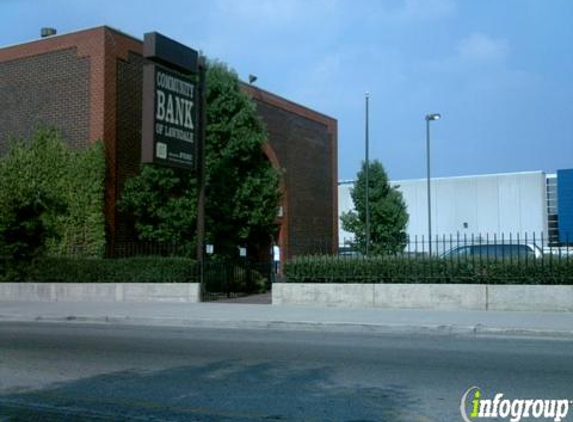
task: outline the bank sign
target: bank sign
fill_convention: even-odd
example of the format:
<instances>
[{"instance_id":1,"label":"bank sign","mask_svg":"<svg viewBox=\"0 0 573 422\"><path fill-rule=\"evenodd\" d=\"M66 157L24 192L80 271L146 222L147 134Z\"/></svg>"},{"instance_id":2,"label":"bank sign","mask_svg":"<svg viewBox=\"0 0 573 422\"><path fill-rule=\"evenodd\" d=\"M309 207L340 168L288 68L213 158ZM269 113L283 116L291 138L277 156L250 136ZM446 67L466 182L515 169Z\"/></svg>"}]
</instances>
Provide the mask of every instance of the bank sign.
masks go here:
<instances>
[{"instance_id":1,"label":"bank sign","mask_svg":"<svg viewBox=\"0 0 573 422\"><path fill-rule=\"evenodd\" d=\"M180 73L167 69L163 66L153 63L144 64L143 92L142 153L143 162L152 163L192 170L196 170L196 130L198 97L196 86L193 80Z\"/></svg>"}]
</instances>

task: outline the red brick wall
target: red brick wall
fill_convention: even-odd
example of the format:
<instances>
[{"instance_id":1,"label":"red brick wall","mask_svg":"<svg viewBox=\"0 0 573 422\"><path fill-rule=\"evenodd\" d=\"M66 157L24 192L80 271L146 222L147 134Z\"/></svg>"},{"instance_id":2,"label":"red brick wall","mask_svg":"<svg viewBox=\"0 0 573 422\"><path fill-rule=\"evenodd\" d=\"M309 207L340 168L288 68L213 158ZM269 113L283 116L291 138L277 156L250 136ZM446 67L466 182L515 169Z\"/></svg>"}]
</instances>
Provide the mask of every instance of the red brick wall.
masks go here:
<instances>
[{"instance_id":1,"label":"red brick wall","mask_svg":"<svg viewBox=\"0 0 573 422\"><path fill-rule=\"evenodd\" d=\"M140 54L130 53L126 60L118 60L117 65L117 115L116 136L118 140L117 145L117 185L119 195L127 179L138 174L140 168L141 156L142 99L143 58ZM117 241L131 241L135 235L131 222L125 221L125 217L117 213L116 236Z\"/></svg>"},{"instance_id":2,"label":"red brick wall","mask_svg":"<svg viewBox=\"0 0 573 422\"><path fill-rule=\"evenodd\" d=\"M117 60L127 60L130 51L141 52L142 46L141 42L107 27L99 27L69 34L54 36L6 48L0 49L0 76L9 75L5 78L0 78L0 90L10 92L11 96L0 95L0 109L8 110L0 115L0 153L4 152L10 135L25 136L40 124L54 126L62 130L71 144L80 147L102 139L106 147L106 194L105 208L107 233L110 240L115 241L117 182L116 120L117 106ZM48 100L50 107L43 105Z\"/></svg>"},{"instance_id":3,"label":"red brick wall","mask_svg":"<svg viewBox=\"0 0 573 422\"><path fill-rule=\"evenodd\" d=\"M338 184L337 155L337 120L253 86L244 84L243 89L256 101L258 114L266 124L269 135L269 143L280 165L284 169L283 230L283 238L281 242L283 257L287 259L294 255L308 253L318 250L336 252L338 243L338 207L337 188Z\"/></svg>"},{"instance_id":4,"label":"red brick wall","mask_svg":"<svg viewBox=\"0 0 573 422\"><path fill-rule=\"evenodd\" d=\"M89 59L77 57L76 47L34 56L19 58L4 62L0 66L0 154L5 154L10 138L27 138L40 127L53 126L60 128L69 142L77 148L82 148L88 145L88 134L90 121L89 110Z\"/></svg>"},{"instance_id":5,"label":"red brick wall","mask_svg":"<svg viewBox=\"0 0 573 422\"><path fill-rule=\"evenodd\" d=\"M125 180L138 172L140 159L142 59L142 42L108 27L100 27L70 34L54 36L0 50L0 110L0 139L0 155L6 145L7 134L27 135L35 124L43 123L56 126L63 130L72 145L82 147L101 138L106 145L106 215L108 241L125 240L132 236L127 223L121 221L116 209L116 203ZM284 257L303 251L303 246L314 242L335 250L337 243L337 124L336 120L252 86L244 85L244 90L256 100L258 113L267 125L270 138L266 153L285 170L282 186L284 191L281 241Z\"/></svg>"},{"instance_id":6,"label":"red brick wall","mask_svg":"<svg viewBox=\"0 0 573 422\"><path fill-rule=\"evenodd\" d=\"M142 54L142 45L140 41L104 26L104 87L103 91L104 99L104 110L102 114L104 121L104 128L103 137L106 147L107 160L106 195L106 220L108 224L108 239L111 243L115 243L118 224L118 214L116 203L120 193L119 187L121 180L117 177L121 174L119 170L123 163L118 160L118 144L122 142L118 136L118 97L119 93L118 78L118 71L121 62L129 61L130 53Z\"/></svg>"}]
</instances>

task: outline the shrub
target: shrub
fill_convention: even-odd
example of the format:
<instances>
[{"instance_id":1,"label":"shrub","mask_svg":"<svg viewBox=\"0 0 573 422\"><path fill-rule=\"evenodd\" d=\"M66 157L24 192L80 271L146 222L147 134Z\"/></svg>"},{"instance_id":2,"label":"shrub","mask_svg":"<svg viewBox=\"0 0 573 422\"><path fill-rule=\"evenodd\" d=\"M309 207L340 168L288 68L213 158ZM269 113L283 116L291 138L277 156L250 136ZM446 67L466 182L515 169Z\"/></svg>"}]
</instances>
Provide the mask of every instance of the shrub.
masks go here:
<instances>
[{"instance_id":1,"label":"shrub","mask_svg":"<svg viewBox=\"0 0 573 422\"><path fill-rule=\"evenodd\" d=\"M492 284L573 284L573 259L560 258L526 259L456 259L420 258L385 256L366 258L344 258L325 256L296 257L284 265L285 282L312 283L449 283Z\"/></svg>"},{"instance_id":2,"label":"shrub","mask_svg":"<svg viewBox=\"0 0 573 422\"><path fill-rule=\"evenodd\" d=\"M113 259L87 258L62 258L46 257L34 260L14 276L17 273L8 273L4 275L3 281L22 282L88 283L118 282L131 283L149 283L160 282L169 283L196 282L197 266L194 260L186 258L144 257Z\"/></svg>"},{"instance_id":3,"label":"shrub","mask_svg":"<svg viewBox=\"0 0 573 422\"><path fill-rule=\"evenodd\" d=\"M60 132L55 130L43 129L37 131L29 141L20 140L13 142L7 154L0 159L0 255L18 261L29 261L43 254L56 254L67 253L73 250L79 251L85 256L102 256L105 238L103 206L104 194L105 160L103 146L100 142L82 151L72 150L65 142Z\"/></svg>"}]
</instances>

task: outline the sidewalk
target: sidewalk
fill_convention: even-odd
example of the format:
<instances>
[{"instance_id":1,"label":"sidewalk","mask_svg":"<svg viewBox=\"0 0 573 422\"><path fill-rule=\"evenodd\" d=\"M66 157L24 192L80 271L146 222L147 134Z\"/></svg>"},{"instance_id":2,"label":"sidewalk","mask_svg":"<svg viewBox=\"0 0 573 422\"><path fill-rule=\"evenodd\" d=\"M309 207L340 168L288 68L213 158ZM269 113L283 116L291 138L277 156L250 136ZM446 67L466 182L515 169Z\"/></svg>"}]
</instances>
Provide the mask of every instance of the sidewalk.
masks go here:
<instances>
[{"instance_id":1,"label":"sidewalk","mask_svg":"<svg viewBox=\"0 0 573 422\"><path fill-rule=\"evenodd\" d=\"M319 308L228 303L206 303L188 304L166 303L90 303L40 302L0 302L0 322L49 322L104 323L134 325L204 327L205 328L269 329L366 332L390 334L463 336L470 337L505 337L544 338L573 340L573 313L464 311L366 309L362 308Z\"/></svg>"}]
</instances>

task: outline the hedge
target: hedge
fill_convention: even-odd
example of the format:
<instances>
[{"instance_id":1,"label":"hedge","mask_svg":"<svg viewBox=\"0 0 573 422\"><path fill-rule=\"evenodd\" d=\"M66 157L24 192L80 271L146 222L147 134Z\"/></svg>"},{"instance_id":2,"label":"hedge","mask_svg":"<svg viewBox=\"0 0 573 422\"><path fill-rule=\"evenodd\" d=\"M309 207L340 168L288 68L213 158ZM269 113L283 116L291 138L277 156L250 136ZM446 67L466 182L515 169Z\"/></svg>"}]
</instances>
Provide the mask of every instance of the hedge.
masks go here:
<instances>
[{"instance_id":1,"label":"hedge","mask_svg":"<svg viewBox=\"0 0 573 422\"><path fill-rule=\"evenodd\" d=\"M51 257L37 258L29 264L11 262L0 256L0 282L79 283L171 283L198 282L198 267L196 261L188 258L172 257L138 257L111 259L67 257ZM234 292L252 293L266 291L266 278L259 272L233 263L221 262L210 262L205 265L205 278L209 292L225 292L229 289Z\"/></svg>"},{"instance_id":2,"label":"hedge","mask_svg":"<svg viewBox=\"0 0 573 422\"><path fill-rule=\"evenodd\" d=\"M302 283L435 283L504 284L526 284L569 285L573 284L573 259L554 257L519 259L452 259L384 256L367 258L345 258L326 256L308 256L295 258L284 265L285 282Z\"/></svg>"},{"instance_id":3,"label":"hedge","mask_svg":"<svg viewBox=\"0 0 573 422\"><path fill-rule=\"evenodd\" d=\"M162 257L140 257L116 259L84 258L63 258L47 257L36 259L24 267L20 266L7 266L4 275L0 274L0 281L21 282L89 283L117 282L128 283L136 282L143 283L163 282L168 283L196 282L196 261L188 258Z\"/></svg>"}]
</instances>

